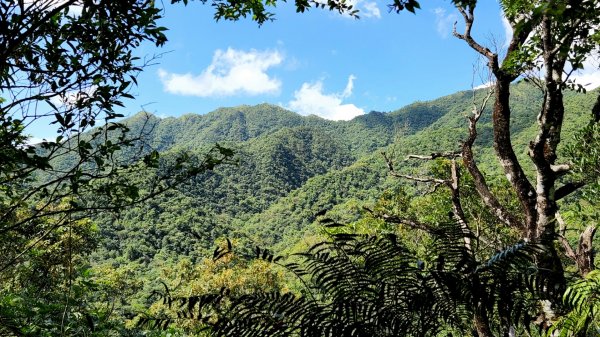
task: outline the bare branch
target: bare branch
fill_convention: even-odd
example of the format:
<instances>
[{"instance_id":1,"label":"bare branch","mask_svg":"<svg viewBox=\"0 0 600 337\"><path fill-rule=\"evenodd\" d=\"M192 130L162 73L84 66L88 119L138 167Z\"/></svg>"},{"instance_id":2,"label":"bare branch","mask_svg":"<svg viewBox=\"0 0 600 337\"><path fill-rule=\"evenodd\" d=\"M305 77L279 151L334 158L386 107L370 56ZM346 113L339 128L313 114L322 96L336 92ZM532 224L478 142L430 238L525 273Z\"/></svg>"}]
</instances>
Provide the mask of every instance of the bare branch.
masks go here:
<instances>
[{"instance_id":1,"label":"bare branch","mask_svg":"<svg viewBox=\"0 0 600 337\"><path fill-rule=\"evenodd\" d=\"M462 229L466 233L470 233L471 231L467 223L466 218L462 206L459 187L460 173L455 160L452 160L451 171L451 175L452 179L449 185L451 191L452 197L451 197L453 208L453 215ZM467 236L464 237L465 248L470 252L472 252L471 239Z\"/></svg>"},{"instance_id":2,"label":"bare branch","mask_svg":"<svg viewBox=\"0 0 600 337\"><path fill-rule=\"evenodd\" d=\"M381 153L385 161L388 168L389 173L393 176L398 178L402 178L424 183L433 183L437 185L443 184L447 185L450 183L448 180L440 179L429 177L420 177L404 174L398 173L395 169L393 161L386 153L387 152L382 151ZM424 155L419 159L426 159Z\"/></svg>"},{"instance_id":3,"label":"bare branch","mask_svg":"<svg viewBox=\"0 0 600 337\"><path fill-rule=\"evenodd\" d=\"M435 231L434 230L430 225L419 222L415 220L407 219L396 216L385 214L381 216L382 219L389 223L404 225L405 225L414 229L417 229L422 230L428 233L432 233Z\"/></svg>"},{"instance_id":4,"label":"bare branch","mask_svg":"<svg viewBox=\"0 0 600 337\"><path fill-rule=\"evenodd\" d=\"M593 240L597 229L597 225L589 225L580 236L578 244L577 252L578 256L578 265L581 275L584 276L586 275L595 268L594 260L595 256L595 251L593 247Z\"/></svg>"},{"instance_id":5,"label":"bare branch","mask_svg":"<svg viewBox=\"0 0 600 337\"><path fill-rule=\"evenodd\" d=\"M462 156L463 155L459 152L434 152L436 153L432 153L429 155L417 155L413 154L407 155L406 159L405 160L413 159L428 160L432 160L438 158L445 158L452 159L457 158Z\"/></svg>"},{"instance_id":6,"label":"bare branch","mask_svg":"<svg viewBox=\"0 0 600 337\"><path fill-rule=\"evenodd\" d=\"M558 234L558 239L561 244L565 250L565 255L574 261L576 261L577 257L575 252L568 241L565 236L566 230L566 224L564 220L559 212L556 212L556 219L559 225Z\"/></svg>"},{"instance_id":7,"label":"bare branch","mask_svg":"<svg viewBox=\"0 0 600 337\"><path fill-rule=\"evenodd\" d=\"M557 164L553 165L550 165L551 170L558 176L563 175L571 171L571 165L567 164Z\"/></svg>"},{"instance_id":8,"label":"bare branch","mask_svg":"<svg viewBox=\"0 0 600 337\"><path fill-rule=\"evenodd\" d=\"M468 137L463 144L462 151L463 164L473 179L475 187L483 202L499 220L509 226L516 228L522 227L515 217L506 210L491 191L482 172L480 170L474 158L473 146L477 137L477 124L489 101L494 93L494 89L490 89L480 105L473 102L473 108L472 115L468 117L469 124L468 129L469 133Z\"/></svg>"},{"instance_id":9,"label":"bare branch","mask_svg":"<svg viewBox=\"0 0 600 337\"><path fill-rule=\"evenodd\" d=\"M457 6L458 11L460 12L463 17L465 24L465 28L464 33L458 33L456 29L456 22L454 23L453 30L453 35L459 39L463 40L474 50L483 56L488 60L488 65L490 69L495 75L498 70L498 55L490 50L489 48L483 46L474 40L471 35L471 30L473 25L474 19L473 12L474 8L470 6L466 9L460 6Z\"/></svg>"}]
</instances>

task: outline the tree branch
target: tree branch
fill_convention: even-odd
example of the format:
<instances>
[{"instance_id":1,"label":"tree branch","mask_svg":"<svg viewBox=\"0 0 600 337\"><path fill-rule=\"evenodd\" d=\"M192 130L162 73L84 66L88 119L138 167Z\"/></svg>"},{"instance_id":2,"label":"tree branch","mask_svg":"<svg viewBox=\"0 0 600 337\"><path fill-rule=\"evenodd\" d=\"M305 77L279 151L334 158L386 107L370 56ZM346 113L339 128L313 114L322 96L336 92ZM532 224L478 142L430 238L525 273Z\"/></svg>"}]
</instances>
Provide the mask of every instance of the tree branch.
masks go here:
<instances>
[{"instance_id":1,"label":"tree branch","mask_svg":"<svg viewBox=\"0 0 600 337\"><path fill-rule=\"evenodd\" d=\"M582 181L578 181L576 182L570 182L556 189L554 196L556 201L560 200L574 192L580 188L586 185L586 183Z\"/></svg>"},{"instance_id":2,"label":"tree branch","mask_svg":"<svg viewBox=\"0 0 600 337\"><path fill-rule=\"evenodd\" d=\"M386 152L382 151L381 153L386 163L388 170L391 175L395 177L407 179L419 182L428 183L443 184L447 184L450 182L447 180L428 177L418 177L410 175L398 173L395 169L394 164L392 159L387 156ZM426 160L427 156L416 156Z\"/></svg>"},{"instance_id":3,"label":"tree branch","mask_svg":"<svg viewBox=\"0 0 600 337\"><path fill-rule=\"evenodd\" d=\"M566 223L558 211L556 214L556 219L559 225L558 235L558 239L561 244L565 250L565 255L574 261L578 260L577 259L575 251L573 249L568 241L565 236L566 230Z\"/></svg>"},{"instance_id":4,"label":"tree branch","mask_svg":"<svg viewBox=\"0 0 600 337\"><path fill-rule=\"evenodd\" d=\"M497 54L488 49L488 48L481 45L472 38L471 33L472 25L473 27L474 17L473 13L474 9L471 5L466 10L461 6L456 6L458 10L463 17L465 24L465 30L463 34L458 33L456 29L456 21L453 28L453 35L458 38L465 41L469 46L480 54L488 59L489 64L492 69L497 69L498 61Z\"/></svg>"},{"instance_id":5,"label":"tree branch","mask_svg":"<svg viewBox=\"0 0 600 337\"><path fill-rule=\"evenodd\" d=\"M462 153L458 152L434 152L436 153L432 153L429 155L417 155L411 154L407 155L406 159L404 160L413 159L428 160L432 160L438 158L445 158L452 159L457 158L462 156Z\"/></svg>"},{"instance_id":6,"label":"tree branch","mask_svg":"<svg viewBox=\"0 0 600 337\"><path fill-rule=\"evenodd\" d=\"M585 277L589 272L595 269L594 261L595 255L593 247L593 239L597 229L597 225L590 225L581 233L578 242L577 250L573 250L573 249L565 236L566 228L566 224L559 212L556 211L555 218L559 225L558 235L558 239L565 250L565 255L576 263L581 276Z\"/></svg>"},{"instance_id":7,"label":"tree branch","mask_svg":"<svg viewBox=\"0 0 600 337\"><path fill-rule=\"evenodd\" d=\"M379 217L383 220L390 223L395 224L405 225L414 229L422 230L428 233L435 233L434 228L427 224L422 223L418 221L409 219L401 218L394 215L384 214Z\"/></svg>"},{"instance_id":8,"label":"tree branch","mask_svg":"<svg viewBox=\"0 0 600 337\"><path fill-rule=\"evenodd\" d=\"M470 233L471 231L467 223L461 201L459 188L460 172L457 166L456 160L452 160L451 171L451 182L449 185L451 192L452 197L451 197L453 208L453 216L457 221L464 233ZM472 253L471 239L466 235L462 238L464 239L465 247L468 251Z\"/></svg>"},{"instance_id":9,"label":"tree branch","mask_svg":"<svg viewBox=\"0 0 600 337\"><path fill-rule=\"evenodd\" d=\"M472 115L468 117L469 124L468 128L469 134L462 147L462 152L463 164L473 179L475 187L483 202L502 223L514 228L522 228L522 224L511 214L504 208L490 189L483 174L480 170L474 158L474 154L472 148L477 137L477 124L489 100L495 92L491 88L479 106L474 103Z\"/></svg>"}]
</instances>

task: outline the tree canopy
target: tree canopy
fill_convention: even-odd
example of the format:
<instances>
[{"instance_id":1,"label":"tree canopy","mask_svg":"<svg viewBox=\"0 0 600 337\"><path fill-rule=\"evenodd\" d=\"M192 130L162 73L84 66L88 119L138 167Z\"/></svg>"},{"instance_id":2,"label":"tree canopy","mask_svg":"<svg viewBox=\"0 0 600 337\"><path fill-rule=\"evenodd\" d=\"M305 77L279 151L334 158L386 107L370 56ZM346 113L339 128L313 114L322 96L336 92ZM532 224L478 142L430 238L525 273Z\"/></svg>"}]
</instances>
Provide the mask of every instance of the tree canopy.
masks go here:
<instances>
[{"instance_id":1,"label":"tree canopy","mask_svg":"<svg viewBox=\"0 0 600 337\"><path fill-rule=\"evenodd\" d=\"M373 207L364 206L354 225L347 228L314 208L315 200L298 214L312 220L319 219L331 234L308 250L292 255L290 263L260 246L239 256L262 261L256 264L235 258L231 241L215 249L213 262L206 261L200 267L215 270L218 261L227 257L234 266L221 275L246 275L260 269L261 274L249 279L269 285L264 287L224 282L223 288L201 294L174 295L165 283L164 292L151 292L162 300L161 317L138 316L139 325L166 330L182 321L200 318L200 323L187 326L192 332L207 326L213 333L225 335L431 335L442 333L485 336L543 333L584 334L597 324L594 297L597 293L593 243L598 219L592 216L587 226L576 226L560 213L567 200L598 200L600 94L589 111L589 122L576 133L574 142L562 148L567 110L565 98L568 91L585 91L584 87L572 81L571 75L599 52L600 7L597 0L502 0L501 8L513 31L505 51L478 42L471 33L477 26L477 0L451 2L463 19L452 34L486 61L491 81L489 88L474 94L460 146L409 155L408 160L433 161L427 177L406 172L392 151L384 151L379 159L391 177L432 187L433 193L410 200L404 189L387 190ZM166 41L165 28L156 24L163 12L153 1L44 0L2 2L0 9L0 240L5 253L0 260L0 332L15 335L81 335L112 328L110 317L117 306L114 294L141 286L124 277L135 264L108 271L111 282L94 279L85 260L96 248L99 232L89 217L93 212L118 211L154 197L212 169L231 158L232 151L218 144L193 153L176 148L161 155L151 147L147 138L154 133L152 118L128 124L119 122L116 110L136 83L136 76L153 59L136 56L137 47L148 41L159 47ZM308 127L277 132L278 142L255 145L283 166L268 171L280 180L259 190L287 191L297 187L329 163L346 166L350 156L334 136L317 134ZM277 0L212 1L216 21L249 18L262 25L275 18L269 9L277 5ZM528 121L516 123L511 96L521 79L539 90L540 105L529 107ZM314 1L296 0L293 6L301 13L314 6L359 17L351 2L342 0ZM375 184L382 180L359 163L349 169L362 184L345 181L341 172L332 185L343 189ZM491 179L480 156L481 132L488 132L501 175ZM29 145L28 127L36 123L50 123L56 127L56 138ZM280 284L281 276L260 263L267 261L295 274L296 294ZM394 0L388 5L391 12L415 12L421 7L416 0ZM129 243L124 253L133 260L148 259L150 248ZM535 134L518 149L514 129L534 125ZM367 136L354 144L371 151L383 140L371 140L368 132L356 127ZM188 263L180 260L180 285L190 280ZM299 192L274 211L298 206ZM314 185L310 198L333 192ZM583 279L567 288L572 269ZM177 226L196 238L203 235L178 222ZM221 193L220 178L213 178L213 194ZM162 210L157 202L154 211L136 218L152 217ZM176 190L173 194L185 203L192 199ZM481 129L485 119L491 120L491 129ZM208 214L223 222L227 214ZM214 231L216 220L206 224L207 231ZM191 274L201 279L208 276L197 270ZM198 291L197 283L191 282L190 291ZM325 195L326 202L338 196Z\"/></svg>"},{"instance_id":2,"label":"tree canopy","mask_svg":"<svg viewBox=\"0 0 600 337\"><path fill-rule=\"evenodd\" d=\"M472 326L466 330L481 336L494 336L494 324L499 320L505 335L513 335L518 327L527 328L535 322L542 330L548 328L560 310L561 302L555 295L566 288L565 258L575 265L580 275L585 276L595 268L594 261L593 239L597 225L593 223L580 233L578 246L574 249L564 235L568 225L560 215L560 202L586 186L594 191L599 175L591 168L597 160L593 147L598 145L595 133L600 109L600 95L589 113L590 125L579 131L578 143L569 148L570 158L564 156L559 147L566 112L564 91L585 91L583 86L572 81L571 75L599 52L599 9L597 1L545 1L508 0L499 2L512 30L512 36L505 50L496 50L477 41L472 34L477 24L476 8L479 1L452 1L463 20L461 25L455 25L453 34L487 62L491 83L487 95L473 97L473 111L468 117L467 135L459 148L423 156L416 154L413 159L447 158L451 162L450 171L444 177L426 178L397 173L395 159L384 154L390 173L399 178L447 187L452 208L451 216L463 233L464 255L473 257L472 240L487 240L479 230L474 232L472 221L466 214L465 181L461 179L461 165L480 202L501 225L514 231L524 240L541 244L544 252L533 259L534 267L547 282L542 288L555 296L536 298L531 292L530 304L542 300L537 319L530 317L521 323L511 320L510 310L502 312L500 303L495 309L483 307L492 304L488 301L470 303ZM526 80L538 88L543 97L539 106L529 107L538 114L528 122L536 125L536 133L526 147L529 160L518 157L514 144L510 96L515 80ZM361 252L355 265L337 269L337 262L328 259L338 253L335 238L332 247L322 243L303 255L310 258L306 263L310 279L317 280L316 288L325 292L323 303L334 300L337 292L345 289L346 280L331 281L368 261L370 252ZM247 326L248 331L289 334L289 328L297 327L300 335L311 335L310 328L284 323L278 318L282 315L294 319L292 312L278 312L274 303L293 303L292 299L273 297L271 301L247 298L237 314L257 320ZM480 166L475 149L480 119L488 114L491 119L493 147L516 207L510 207L493 187ZM271 17L261 2L247 2L241 7L246 11L231 13L234 20L249 13L261 24ZM408 225L435 236L435 227L399 216L382 215L386 220ZM351 322L341 323L347 329L337 333L361 336L371 320L355 325ZM417 1L395 1L388 6L395 12L406 10L413 12L420 7ZM377 257L391 263L398 254L382 253ZM355 307L355 311L338 312L345 320L362 311ZM361 275L350 275L351 284L361 285ZM312 257L324 264L314 270ZM501 316L493 321L490 314L498 309ZM400 275L406 267L399 267L390 274ZM417 307L404 309L418 316ZM260 310L267 310L267 317L261 317ZM295 3L299 11L304 11L302 4ZM344 303L361 303L346 298ZM234 325L245 320L236 317ZM268 6L274 6L276 2L264 2ZM299 301L295 308L305 307ZM478 233L473 239L469 233ZM316 333L326 335L332 331Z\"/></svg>"}]
</instances>

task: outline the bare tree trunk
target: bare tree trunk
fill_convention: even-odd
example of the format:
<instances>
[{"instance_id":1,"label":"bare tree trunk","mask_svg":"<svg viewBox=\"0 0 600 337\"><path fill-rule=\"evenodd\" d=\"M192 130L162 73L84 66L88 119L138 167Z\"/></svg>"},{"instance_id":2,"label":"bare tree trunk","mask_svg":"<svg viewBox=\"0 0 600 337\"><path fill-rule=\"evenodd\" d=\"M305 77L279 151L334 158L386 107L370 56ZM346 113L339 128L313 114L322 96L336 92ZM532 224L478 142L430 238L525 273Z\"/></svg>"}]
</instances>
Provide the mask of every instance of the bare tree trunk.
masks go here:
<instances>
[{"instance_id":1,"label":"bare tree trunk","mask_svg":"<svg viewBox=\"0 0 600 337\"><path fill-rule=\"evenodd\" d=\"M478 337L495 337L490 328L489 320L483 308L479 308L475 314L473 320L473 324L477 333Z\"/></svg>"},{"instance_id":2,"label":"bare tree trunk","mask_svg":"<svg viewBox=\"0 0 600 337\"><path fill-rule=\"evenodd\" d=\"M513 188L522 207L524 214L525 225L521 227L525 230L527 238L531 239L528 229L535 225L537 218L535 206L535 192L532 185L527 178L517 158L512 145L510 129L510 120L511 112L509 103L510 97L510 85L512 78L499 73L497 77L495 88L495 101L492 114L494 142L494 147L500 163L505 173L508 180Z\"/></svg>"},{"instance_id":3,"label":"bare tree trunk","mask_svg":"<svg viewBox=\"0 0 600 337\"><path fill-rule=\"evenodd\" d=\"M556 214L556 218L559 225L558 236L560 242L565 250L565 255L576 263L580 276L585 277L590 272L595 269L594 261L595 257L595 252L593 248L593 240L597 229L597 225L589 225L580 235L577 248L575 251L573 249L565 236L566 228L566 224L558 211Z\"/></svg>"}]
</instances>

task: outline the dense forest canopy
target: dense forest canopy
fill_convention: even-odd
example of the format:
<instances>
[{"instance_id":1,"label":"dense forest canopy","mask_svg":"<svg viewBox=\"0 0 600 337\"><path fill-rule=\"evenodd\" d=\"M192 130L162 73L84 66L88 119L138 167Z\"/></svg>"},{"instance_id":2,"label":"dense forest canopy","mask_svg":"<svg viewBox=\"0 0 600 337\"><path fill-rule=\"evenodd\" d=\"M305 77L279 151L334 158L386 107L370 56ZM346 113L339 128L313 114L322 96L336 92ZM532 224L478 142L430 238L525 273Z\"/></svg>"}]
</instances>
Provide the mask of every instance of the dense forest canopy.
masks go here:
<instances>
[{"instance_id":1,"label":"dense forest canopy","mask_svg":"<svg viewBox=\"0 0 600 337\"><path fill-rule=\"evenodd\" d=\"M592 336L598 332L598 283L600 279L595 267L595 235L599 217L600 159L600 93L573 82L570 76L599 51L599 1L500 0L500 5L513 33L503 53L474 39L472 32L477 29L476 1L451 1L461 19L452 34L486 62L491 79L489 87L413 104L391 113L373 112L342 123L302 116L270 104L220 109L206 115L161 119L143 112L123 121L115 110L128 98L139 74L151 60L136 54L141 43L164 45L166 28L157 24L164 12L152 1L41 1L4 1L0 6L0 213L0 334L12 336L208 335L249 336L437 336ZM262 26L275 18L270 10L278 1L214 1L215 20L237 20L248 17ZM297 1L293 5L299 13L315 7L359 17L351 1ZM56 126L56 138L29 145L27 127L42 120ZM418 13L419 3L414 0L393 0L389 11Z\"/></svg>"}]
</instances>

